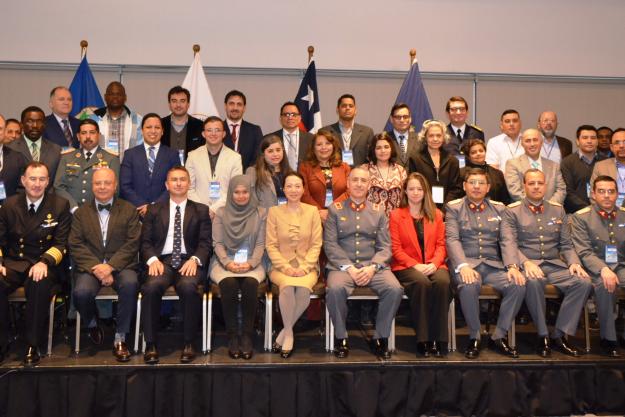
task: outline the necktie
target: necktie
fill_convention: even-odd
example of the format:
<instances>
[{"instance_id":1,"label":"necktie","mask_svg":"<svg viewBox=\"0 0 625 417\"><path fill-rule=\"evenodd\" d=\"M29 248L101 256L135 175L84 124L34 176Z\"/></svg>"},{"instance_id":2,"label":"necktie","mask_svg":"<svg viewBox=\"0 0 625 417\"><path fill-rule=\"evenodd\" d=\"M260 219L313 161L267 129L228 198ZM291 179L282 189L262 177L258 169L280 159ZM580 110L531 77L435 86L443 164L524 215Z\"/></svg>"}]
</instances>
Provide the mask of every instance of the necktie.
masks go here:
<instances>
[{"instance_id":1,"label":"necktie","mask_svg":"<svg viewBox=\"0 0 625 417\"><path fill-rule=\"evenodd\" d=\"M69 127L69 123L67 119L63 119L62 121L63 125L63 133L70 147L72 146L72 135Z\"/></svg>"},{"instance_id":2,"label":"necktie","mask_svg":"<svg viewBox=\"0 0 625 417\"><path fill-rule=\"evenodd\" d=\"M148 169L151 176L152 173L154 168L155 162L155 148L154 146L150 146L149 148L148 161Z\"/></svg>"},{"instance_id":3,"label":"necktie","mask_svg":"<svg viewBox=\"0 0 625 417\"><path fill-rule=\"evenodd\" d=\"M33 161L37 161L38 162L40 157L38 148L36 142L31 142L31 153Z\"/></svg>"},{"instance_id":4,"label":"necktie","mask_svg":"<svg viewBox=\"0 0 625 417\"><path fill-rule=\"evenodd\" d=\"M35 205L34 203L30 203L30 204L29 208L30 207L28 212L30 213L28 214L32 216L35 215Z\"/></svg>"},{"instance_id":5,"label":"necktie","mask_svg":"<svg viewBox=\"0 0 625 417\"><path fill-rule=\"evenodd\" d=\"M539 169L540 166L539 165L538 161L532 161L531 165L533 169Z\"/></svg>"},{"instance_id":6,"label":"necktie","mask_svg":"<svg viewBox=\"0 0 625 417\"><path fill-rule=\"evenodd\" d=\"M405 155L406 151L405 135L400 135L399 138L400 141L399 141L401 153L403 155Z\"/></svg>"},{"instance_id":7,"label":"necktie","mask_svg":"<svg viewBox=\"0 0 625 417\"><path fill-rule=\"evenodd\" d=\"M236 147L238 139L238 135L237 130L238 124L232 124L231 127L232 127L232 131L231 135L234 147L235 147L236 150Z\"/></svg>"},{"instance_id":8,"label":"necktie","mask_svg":"<svg viewBox=\"0 0 625 417\"><path fill-rule=\"evenodd\" d=\"M92 152L88 151L86 154L86 161L89 161L92 155Z\"/></svg>"},{"instance_id":9,"label":"necktie","mask_svg":"<svg viewBox=\"0 0 625 417\"><path fill-rule=\"evenodd\" d=\"M173 248L172 253L171 262L171 266L175 269L179 269L181 262L181 215L180 206L176 206L176 210L174 224Z\"/></svg>"},{"instance_id":10,"label":"necktie","mask_svg":"<svg viewBox=\"0 0 625 417\"><path fill-rule=\"evenodd\" d=\"M462 133L461 129L458 129L457 132L457 137L459 142L462 143Z\"/></svg>"},{"instance_id":11,"label":"necktie","mask_svg":"<svg viewBox=\"0 0 625 417\"><path fill-rule=\"evenodd\" d=\"M109 204L98 204L97 207L99 211L106 210L110 212L111 206L110 202Z\"/></svg>"}]
</instances>

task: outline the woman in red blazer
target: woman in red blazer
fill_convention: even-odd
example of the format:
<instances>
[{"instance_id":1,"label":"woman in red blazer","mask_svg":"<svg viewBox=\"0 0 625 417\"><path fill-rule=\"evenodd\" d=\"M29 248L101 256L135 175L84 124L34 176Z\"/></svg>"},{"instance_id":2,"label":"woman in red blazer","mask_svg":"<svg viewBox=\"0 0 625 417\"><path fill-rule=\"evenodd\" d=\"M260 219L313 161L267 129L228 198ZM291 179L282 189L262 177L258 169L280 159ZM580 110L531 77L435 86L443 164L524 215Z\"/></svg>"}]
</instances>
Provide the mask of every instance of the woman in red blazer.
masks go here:
<instances>
[{"instance_id":1,"label":"woman in red blazer","mask_svg":"<svg viewBox=\"0 0 625 417\"><path fill-rule=\"evenodd\" d=\"M410 302L411 314L417 338L417 354L427 357L431 355L440 356L444 355L448 338L447 330L448 314L448 307L450 300L450 276L446 265L445 228L441 211L437 209L432 199L431 188L425 176L416 172L409 175L403 185L402 201L400 207L391 212L389 223L392 246L392 257L391 268L398 280L404 287Z\"/></svg>"}]
</instances>

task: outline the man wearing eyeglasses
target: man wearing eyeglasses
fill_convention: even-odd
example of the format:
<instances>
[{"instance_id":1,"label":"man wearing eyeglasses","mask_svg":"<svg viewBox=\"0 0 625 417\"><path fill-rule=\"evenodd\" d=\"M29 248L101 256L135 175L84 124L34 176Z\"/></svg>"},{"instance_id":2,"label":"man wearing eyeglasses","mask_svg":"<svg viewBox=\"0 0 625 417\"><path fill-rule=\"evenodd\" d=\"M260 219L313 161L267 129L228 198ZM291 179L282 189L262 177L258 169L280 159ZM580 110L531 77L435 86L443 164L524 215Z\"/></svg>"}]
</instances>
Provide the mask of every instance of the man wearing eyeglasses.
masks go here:
<instances>
[{"instance_id":1,"label":"man wearing eyeglasses","mask_svg":"<svg viewBox=\"0 0 625 417\"><path fill-rule=\"evenodd\" d=\"M395 141L398 151L398 163L408 170L410 156L417 152L420 147L415 129L411 124L412 122L410 109L406 103L397 103L392 108L390 114L390 121L394 130L387 132Z\"/></svg>"},{"instance_id":2,"label":"man wearing eyeglasses","mask_svg":"<svg viewBox=\"0 0 625 417\"><path fill-rule=\"evenodd\" d=\"M606 175L616 180L618 193L616 201L616 207L622 207L625 199L625 128L618 128L613 132L611 139L610 149L614 156L614 157L606 159L595 164L591 177L590 183L593 184L597 177L602 175Z\"/></svg>"},{"instance_id":3,"label":"man wearing eyeglasses","mask_svg":"<svg viewBox=\"0 0 625 417\"><path fill-rule=\"evenodd\" d=\"M297 105L293 102L288 101L281 106L280 113L280 123L283 128L271 134L279 137L283 139L284 150L289 162L289 166L296 172L300 161L305 159L314 135L299 129L299 125L301 121L301 113Z\"/></svg>"},{"instance_id":4,"label":"man wearing eyeglasses","mask_svg":"<svg viewBox=\"0 0 625 417\"><path fill-rule=\"evenodd\" d=\"M484 140L484 134L482 130L475 125L467 124L466 121L469 109L468 104L464 98L460 96L453 96L448 101L445 109L450 122L447 126L447 130L450 137L450 141L443 148L452 155L456 156L462 153L462 149L465 143L471 139L479 139Z\"/></svg>"}]
</instances>

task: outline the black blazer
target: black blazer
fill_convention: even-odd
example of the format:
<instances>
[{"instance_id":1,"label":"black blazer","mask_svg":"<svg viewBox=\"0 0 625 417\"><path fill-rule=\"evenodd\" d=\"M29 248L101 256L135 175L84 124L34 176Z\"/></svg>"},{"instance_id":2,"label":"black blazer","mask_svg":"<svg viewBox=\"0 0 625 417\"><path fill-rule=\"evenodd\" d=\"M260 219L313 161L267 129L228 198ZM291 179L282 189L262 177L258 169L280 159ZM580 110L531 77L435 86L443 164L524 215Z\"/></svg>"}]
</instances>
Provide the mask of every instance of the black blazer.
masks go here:
<instances>
[{"instance_id":1,"label":"black blazer","mask_svg":"<svg viewBox=\"0 0 625 417\"><path fill-rule=\"evenodd\" d=\"M263 136L261 127L243 120L238 131L238 153L241 155L243 168L243 173L250 166L255 164L256 159L258 155L259 149ZM224 120L226 135L224 139L224 144L228 147L234 150L234 144L230 133L230 129L227 125L227 120Z\"/></svg>"},{"instance_id":2,"label":"black blazer","mask_svg":"<svg viewBox=\"0 0 625 417\"><path fill-rule=\"evenodd\" d=\"M306 155L311 145L314 135L310 133L303 131L300 128L299 133L299 140L298 159L300 162L306 160ZM283 135L284 129L279 129L281 130L276 131L270 134L277 136L283 140ZM290 167L297 172L298 167ZM286 150L286 145L282 144L284 145Z\"/></svg>"},{"instance_id":3,"label":"black blazer","mask_svg":"<svg viewBox=\"0 0 625 417\"><path fill-rule=\"evenodd\" d=\"M487 164L483 165L477 165L471 164L467 159L466 166L460 169L459 182L459 187L462 191L462 195L465 195L462 185L464 181L464 177L465 173L468 168L478 168L486 171L490 181L490 189L487 197L492 200L501 202L507 205L512 202L505 181L503 172Z\"/></svg>"},{"instance_id":4,"label":"black blazer","mask_svg":"<svg viewBox=\"0 0 625 417\"><path fill-rule=\"evenodd\" d=\"M62 127L57 120L53 113L45 117L45 128L43 134L44 137L52 142L57 144L63 148L68 146ZM79 148L79 142L77 138L77 134L79 130L80 120L72 116L68 116L70 126L72 133L72 144L71 146L77 149Z\"/></svg>"},{"instance_id":5,"label":"black blazer","mask_svg":"<svg viewBox=\"0 0 625 417\"><path fill-rule=\"evenodd\" d=\"M450 141L442 147L450 154L456 156L463 152L462 147L471 139L480 139L484 141L484 135L483 131L479 129L474 126L467 123L465 126L465 128L461 143L458 143L456 132L454 132L451 123L447 125L447 132L450 136Z\"/></svg>"},{"instance_id":6,"label":"black blazer","mask_svg":"<svg viewBox=\"0 0 625 417\"><path fill-rule=\"evenodd\" d=\"M188 153L195 149L204 145L205 141L202 135L203 127L203 121L194 117L188 114L188 120L186 129L185 162ZM171 148L170 139L170 135L172 123L171 122L171 115L161 118L161 120L163 127L163 135L161 139L161 143Z\"/></svg>"},{"instance_id":7,"label":"black blazer","mask_svg":"<svg viewBox=\"0 0 625 417\"><path fill-rule=\"evenodd\" d=\"M444 186L444 204L437 204L438 209L442 209L447 202L462 197L463 192L459 185L459 163L456 157L447 153L442 147L440 151L440 166L437 173L426 145L422 149L410 156L409 163L409 172L418 172L424 175L428 180L431 186Z\"/></svg>"},{"instance_id":8,"label":"black blazer","mask_svg":"<svg viewBox=\"0 0 625 417\"><path fill-rule=\"evenodd\" d=\"M23 154L6 146L3 146L2 163L2 169L0 172L0 181L3 181L7 198L15 194L19 190L23 188L21 184L20 178L26 165L28 164L28 161ZM50 182L53 182L53 178L51 178Z\"/></svg>"},{"instance_id":9,"label":"black blazer","mask_svg":"<svg viewBox=\"0 0 625 417\"><path fill-rule=\"evenodd\" d=\"M206 205L189 200L187 200L184 216L183 227L183 237L187 256L195 256L200 260L202 267L206 267L212 253L212 226L209 214L209 210ZM150 205L143 221L141 236L141 258L144 263L153 256L163 259L162 254L169 226L169 215L170 199Z\"/></svg>"},{"instance_id":10,"label":"black blazer","mask_svg":"<svg viewBox=\"0 0 625 417\"><path fill-rule=\"evenodd\" d=\"M562 137L556 135L556 139L561 153L561 158L562 160L566 157L572 153L573 146L571 141L569 139Z\"/></svg>"}]
</instances>

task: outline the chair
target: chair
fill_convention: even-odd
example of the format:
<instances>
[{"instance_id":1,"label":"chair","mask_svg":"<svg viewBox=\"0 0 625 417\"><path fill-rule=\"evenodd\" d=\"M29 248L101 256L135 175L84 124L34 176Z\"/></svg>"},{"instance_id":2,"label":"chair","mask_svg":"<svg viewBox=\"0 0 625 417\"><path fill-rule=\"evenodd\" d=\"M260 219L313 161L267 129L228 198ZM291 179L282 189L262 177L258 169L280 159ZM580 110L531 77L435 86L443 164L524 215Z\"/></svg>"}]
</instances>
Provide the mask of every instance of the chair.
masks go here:
<instances>
[{"instance_id":1,"label":"chair","mask_svg":"<svg viewBox=\"0 0 625 417\"><path fill-rule=\"evenodd\" d=\"M589 331L590 323L588 309L588 303L585 303L583 312L584 314L584 327L585 345L585 349L586 353L589 353L591 349L590 334L590 329ZM549 299L556 300L562 298L562 293L554 286L550 284L546 284L544 291L545 299ZM625 299L625 292L623 289L619 289L620 293L617 298L621 299L620 295L623 295Z\"/></svg>"},{"instance_id":2,"label":"chair","mask_svg":"<svg viewBox=\"0 0 625 417\"><path fill-rule=\"evenodd\" d=\"M47 351L47 356L51 356L52 354L53 330L54 322L54 309L59 289L55 286L52 291L52 294L49 306L49 321L48 328ZM8 296L8 303L22 302L26 302L26 297L25 288L21 286Z\"/></svg>"},{"instance_id":3,"label":"chair","mask_svg":"<svg viewBox=\"0 0 625 417\"><path fill-rule=\"evenodd\" d=\"M115 290L111 287L102 286L99 291L95 298L97 300L107 300L116 301L118 300L118 296ZM77 356L80 351L80 342L81 320L81 316L77 309L76 312L76 321L75 342L75 346L74 352Z\"/></svg>"}]
</instances>

